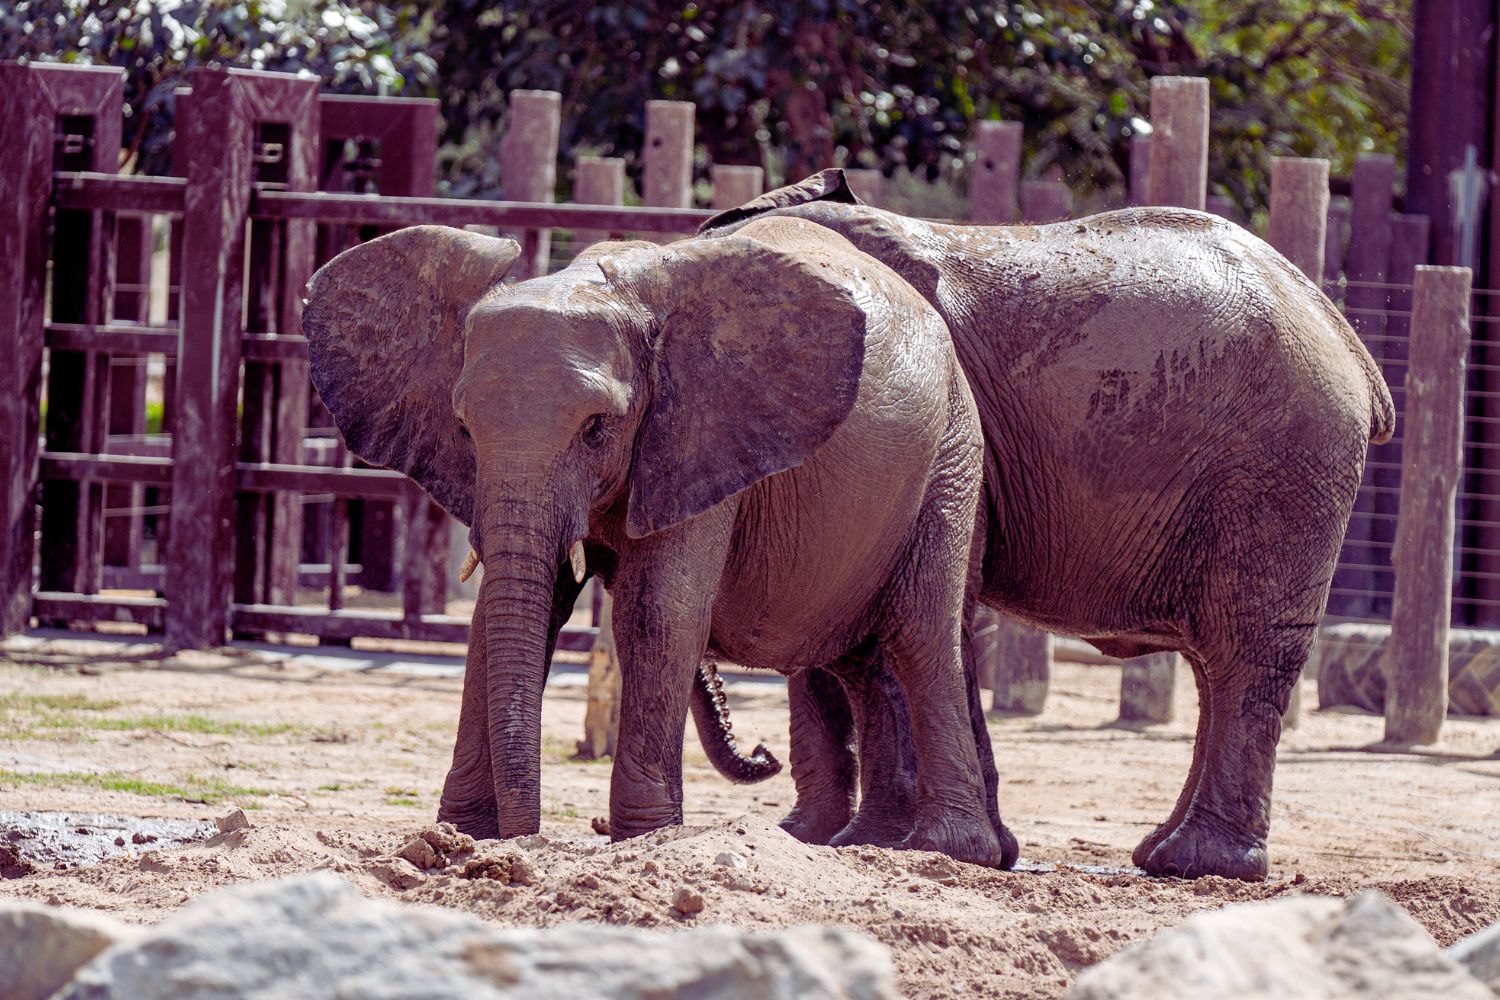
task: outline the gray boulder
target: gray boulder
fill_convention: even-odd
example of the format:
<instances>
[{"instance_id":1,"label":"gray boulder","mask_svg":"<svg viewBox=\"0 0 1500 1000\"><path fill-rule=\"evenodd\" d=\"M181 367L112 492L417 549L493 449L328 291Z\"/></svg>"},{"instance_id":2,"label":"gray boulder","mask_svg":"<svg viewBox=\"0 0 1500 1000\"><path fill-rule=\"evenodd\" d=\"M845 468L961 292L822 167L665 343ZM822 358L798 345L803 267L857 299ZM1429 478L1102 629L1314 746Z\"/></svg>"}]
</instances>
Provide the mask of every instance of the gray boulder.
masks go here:
<instances>
[{"instance_id":1,"label":"gray boulder","mask_svg":"<svg viewBox=\"0 0 1500 1000\"><path fill-rule=\"evenodd\" d=\"M1455 943L1446 950L1446 955L1463 966L1475 977L1488 985L1495 994L1500 995L1500 923L1496 923Z\"/></svg>"},{"instance_id":2,"label":"gray boulder","mask_svg":"<svg viewBox=\"0 0 1500 1000\"><path fill-rule=\"evenodd\" d=\"M369 1000L459 997L479 999L551 996L637 1000L840 997L881 1000L898 996L888 950L873 940L841 929L812 926L762 934L714 926L669 933L582 924L545 929L502 929L458 912L369 899L329 872L272 882L256 883L210 894L149 930L141 941L109 950L82 969L59 997L63 1000L212 998L359 997Z\"/></svg>"},{"instance_id":3,"label":"gray boulder","mask_svg":"<svg viewBox=\"0 0 1500 1000\"><path fill-rule=\"evenodd\" d=\"M1350 997L1378 1000L1440 996L1448 1000L1495 1000L1486 987L1441 950L1417 921L1377 891L1367 891L1346 899L1310 895L1234 905L1196 915L1082 972L1067 995L1070 1000L1207 1000L1213 998L1278 998L1282 1000L1327 1000Z\"/></svg>"},{"instance_id":4,"label":"gray boulder","mask_svg":"<svg viewBox=\"0 0 1500 1000\"><path fill-rule=\"evenodd\" d=\"M18 900L0 901L0 996L8 1000L45 1000L65 984L79 968L112 945L137 938L139 931L105 915L89 911L47 906Z\"/></svg>"}]
</instances>

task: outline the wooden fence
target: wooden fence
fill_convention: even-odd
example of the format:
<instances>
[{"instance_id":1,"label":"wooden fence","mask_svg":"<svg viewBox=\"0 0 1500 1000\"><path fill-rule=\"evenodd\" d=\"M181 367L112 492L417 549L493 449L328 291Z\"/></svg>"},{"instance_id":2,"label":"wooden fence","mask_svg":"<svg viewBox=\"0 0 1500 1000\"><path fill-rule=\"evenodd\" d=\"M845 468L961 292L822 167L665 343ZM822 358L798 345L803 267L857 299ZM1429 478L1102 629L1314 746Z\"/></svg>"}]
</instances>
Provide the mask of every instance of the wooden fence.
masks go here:
<instances>
[{"instance_id":1,"label":"wooden fence","mask_svg":"<svg viewBox=\"0 0 1500 1000\"><path fill-rule=\"evenodd\" d=\"M560 259L551 235L566 230L575 246L612 234L668 236L693 232L708 212L692 208L693 107L679 102L647 102L641 208L621 208L625 166L619 159L583 158L572 166L576 204L555 204L560 103L555 93L516 91L501 155L505 202L432 198L437 110L434 101L319 95L316 81L249 71L199 70L179 93L173 177L120 175L121 74L114 69L35 64L0 66L0 117L11 140L0 147L0 482L0 630L9 634L30 623L135 622L183 647L217 646L230 634L300 633L339 643L359 637L465 641L469 621L445 611L449 521L405 476L353 463L310 387L299 322L302 286L319 264L350 244L396 227L422 223L495 226L522 239L521 277L542 273ZM1275 163L1269 237L1341 304L1383 365L1402 408L1413 274L1426 259L1428 220L1398 213L1390 158L1364 157L1330 204L1326 162ZM1480 354L1470 365L1454 618L1465 623L1500 623L1500 502L1491 480L1500 468L1500 361ZM1153 86L1154 135L1133 138L1129 201L1233 211L1206 191L1207 92L1201 81L1157 80ZM1341 563L1329 613L1339 617L1388 619L1395 587L1390 563L1400 488L1399 445L1375 451ZM978 126L969 202L974 223L1049 222L1073 214L1068 189L1056 181L1022 181L1020 126L988 121ZM762 190L760 169L716 164L712 172L714 207L737 205ZM164 320L150 314L152 235L170 225L168 308ZM400 594L399 611L345 608L346 585ZM147 394L152 370L161 370L162 427L148 433ZM880 174L856 171L851 181L868 200L881 202ZM563 648L588 648L594 628L567 629Z\"/></svg>"}]
</instances>

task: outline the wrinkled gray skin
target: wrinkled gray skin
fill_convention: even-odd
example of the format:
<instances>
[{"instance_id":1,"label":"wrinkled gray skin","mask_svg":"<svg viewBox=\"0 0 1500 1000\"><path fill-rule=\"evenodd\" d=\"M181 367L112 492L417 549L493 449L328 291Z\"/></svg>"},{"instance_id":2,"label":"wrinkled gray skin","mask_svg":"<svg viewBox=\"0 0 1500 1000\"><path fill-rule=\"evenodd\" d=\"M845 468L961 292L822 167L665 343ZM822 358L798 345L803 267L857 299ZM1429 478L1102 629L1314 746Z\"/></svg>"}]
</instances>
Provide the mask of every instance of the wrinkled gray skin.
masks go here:
<instances>
[{"instance_id":1,"label":"wrinkled gray skin","mask_svg":"<svg viewBox=\"0 0 1500 1000\"><path fill-rule=\"evenodd\" d=\"M1117 211L1050 226L978 227L929 224L856 203L840 171L826 171L708 221L704 234L731 234L752 219L793 215L831 228L902 275L946 320L978 404L985 440L983 602L1029 624L1085 639L1106 653L1128 657L1159 650L1180 650L1195 670L1201 709L1190 774L1171 816L1136 848L1134 861L1152 874L1263 879L1274 757L1289 693L1305 664L1324 606L1369 444L1389 440L1395 421L1390 395L1377 367L1334 305L1286 259L1254 236L1211 215L1162 207ZM794 690L793 718L792 766L800 794L787 828L816 840L842 816L853 793L848 708L837 705L837 689L811 673ZM890 775L903 767L901 710L860 689L868 670L849 689L878 728L859 737L864 770Z\"/></svg>"},{"instance_id":2,"label":"wrinkled gray skin","mask_svg":"<svg viewBox=\"0 0 1500 1000\"><path fill-rule=\"evenodd\" d=\"M581 585L569 558L578 541L611 588L623 691L610 801L611 834L618 840L682 821L682 739L691 688L705 653L793 673L877 643L910 705L917 815L904 844L991 866L1014 862L1015 842L997 821L989 746L979 760L961 652L966 589L977 576L975 528L982 474L977 414L942 321L897 275L832 232L798 220L766 220L729 237L672 244L600 244L560 273L506 288L499 281L518 252L515 243L437 226L407 229L343 253L313 277L305 319L314 382L353 452L412 476L464 523L484 563L455 754L438 815L477 837L536 833L540 817L540 712L552 645Z\"/></svg>"}]
</instances>

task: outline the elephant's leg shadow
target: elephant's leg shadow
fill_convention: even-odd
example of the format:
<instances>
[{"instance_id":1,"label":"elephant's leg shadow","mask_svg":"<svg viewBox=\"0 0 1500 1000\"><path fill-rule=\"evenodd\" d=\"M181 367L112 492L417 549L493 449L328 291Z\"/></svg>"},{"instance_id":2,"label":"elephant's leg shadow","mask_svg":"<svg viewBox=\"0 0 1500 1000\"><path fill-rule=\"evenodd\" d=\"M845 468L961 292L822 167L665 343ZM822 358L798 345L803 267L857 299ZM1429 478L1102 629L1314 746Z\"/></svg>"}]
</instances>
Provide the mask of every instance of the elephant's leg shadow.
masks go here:
<instances>
[{"instance_id":1,"label":"elephant's leg shadow","mask_svg":"<svg viewBox=\"0 0 1500 1000\"><path fill-rule=\"evenodd\" d=\"M791 742L790 769L796 792L795 805L779 823L782 828L804 843L825 844L848 824L855 810L858 767L854 716L844 688L831 668L814 668L791 675L788 679Z\"/></svg>"}]
</instances>

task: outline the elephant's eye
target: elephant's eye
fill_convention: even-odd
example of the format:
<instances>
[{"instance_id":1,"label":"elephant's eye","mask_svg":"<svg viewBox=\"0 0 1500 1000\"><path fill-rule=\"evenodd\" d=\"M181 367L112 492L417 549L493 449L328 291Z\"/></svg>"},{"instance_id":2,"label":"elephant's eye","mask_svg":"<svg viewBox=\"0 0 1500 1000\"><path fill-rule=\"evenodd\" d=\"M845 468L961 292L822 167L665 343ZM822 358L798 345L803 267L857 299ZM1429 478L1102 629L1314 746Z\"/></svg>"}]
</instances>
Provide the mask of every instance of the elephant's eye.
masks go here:
<instances>
[{"instance_id":1,"label":"elephant's eye","mask_svg":"<svg viewBox=\"0 0 1500 1000\"><path fill-rule=\"evenodd\" d=\"M595 414L587 419L584 423L580 435L583 442L590 447L597 447L603 444L608 436L608 428L607 419L604 414Z\"/></svg>"}]
</instances>

